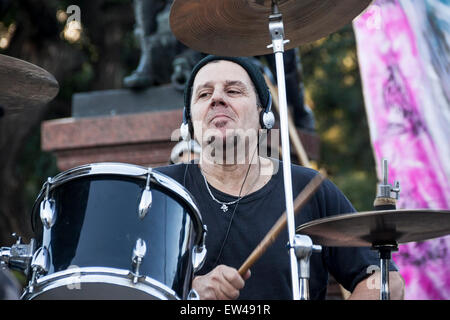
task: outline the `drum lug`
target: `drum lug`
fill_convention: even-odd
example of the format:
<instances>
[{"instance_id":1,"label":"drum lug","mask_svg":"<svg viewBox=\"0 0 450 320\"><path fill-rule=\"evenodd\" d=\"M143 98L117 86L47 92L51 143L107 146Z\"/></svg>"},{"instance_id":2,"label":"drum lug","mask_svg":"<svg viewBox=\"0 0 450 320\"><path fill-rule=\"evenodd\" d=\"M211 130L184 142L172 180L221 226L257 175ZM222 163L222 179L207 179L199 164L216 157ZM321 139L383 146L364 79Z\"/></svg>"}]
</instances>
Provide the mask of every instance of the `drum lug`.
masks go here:
<instances>
[{"instance_id":1,"label":"drum lug","mask_svg":"<svg viewBox=\"0 0 450 320\"><path fill-rule=\"evenodd\" d=\"M50 264L50 258L48 250L44 245L44 247L40 247L35 253L32 258L31 267L32 269L37 271L37 273L41 275L45 275L49 270Z\"/></svg>"},{"instance_id":2,"label":"drum lug","mask_svg":"<svg viewBox=\"0 0 450 320\"><path fill-rule=\"evenodd\" d=\"M143 219L146 215L151 207L152 203L152 193L150 189L151 168L148 168L146 186L142 193L141 198L139 205L138 214L140 219Z\"/></svg>"},{"instance_id":3,"label":"drum lug","mask_svg":"<svg viewBox=\"0 0 450 320\"><path fill-rule=\"evenodd\" d=\"M53 200L45 200L41 203L40 210L40 214L41 220L45 228L49 229L54 225L55 221L55 212L54 210L55 204Z\"/></svg>"},{"instance_id":4,"label":"drum lug","mask_svg":"<svg viewBox=\"0 0 450 320\"><path fill-rule=\"evenodd\" d=\"M188 294L187 299L188 300L200 300L200 296L199 295L195 289L191 289Z\"/></svg>"},{"instance_id":5,"label":"drum lug","mask_svg":"<svg viewBox=\"0 0 450 320\"><path fill-rule=\"evenodd\" d=\"M46 188L45 199L41 202L40 209L40 217L42 222L45 227L45 228L50 229L54 224L56 220L55 209L55 202L53 199L49 199L50 178L49 177L46 184Z\"/></svg>"},{"instance_id":6,"label":"drum lug","mask_svg":"<svg viewBox=\"0 0 450 320\"><path fill-rule=\"evenodd\" d=\"M44 246L45 247L40 247L34 254L31 262L32 276L31 280L30 281L28 290L31 294L33 291L34 286L38 277L45 275L48 273L50 265L50 256L47 248Z\"/></svg>"},{"instance_id":7,"label":"drum lug","mask_svg":"<svg viewBox=\"0 0 450 320\"><path fill-rule=\"evenodd\" d=\"M136 242L136 243L135 247L133 251L132 264L133 271L131 273L133 277L133 283L135 284L139 281L137 280L143 276L139 274L139 270L145 255L146 255L147 250L145 241L139 238Z\"/></svg>"},{"instance_id":8,"label":"drum lug","mask_svg":"<svg viewBox=\"0 0 450 320\"><path fill-rule=\"evenodd\" d=\"M201 269L205 261L207 251L206 247L205 242L207 231L207 227L205 224L203 227L203 231L202 242L200 246L196 245L193 248L193 252L192 261L193 265L194 273Z\"/></svg>"}]
</instances>

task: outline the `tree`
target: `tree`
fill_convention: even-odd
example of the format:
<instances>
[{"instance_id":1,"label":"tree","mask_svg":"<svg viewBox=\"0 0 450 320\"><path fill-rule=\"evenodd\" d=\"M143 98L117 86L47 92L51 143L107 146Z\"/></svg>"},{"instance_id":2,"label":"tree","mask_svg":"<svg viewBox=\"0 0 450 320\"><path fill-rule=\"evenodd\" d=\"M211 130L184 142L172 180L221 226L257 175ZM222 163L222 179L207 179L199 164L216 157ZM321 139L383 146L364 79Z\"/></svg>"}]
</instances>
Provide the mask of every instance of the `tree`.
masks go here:
<instances>
[{"instance_id":1,"label":"tree","mask_svg":"<svg viewBox=\"0 0 450 320\"><path fill-rule=\"evenodd\" d=\"M374 166L374 162L362 92L354 33L350 23L337 32L310 44L300 46L300 52L303 68L303 73L307 102L313 108L317 122L317 129L321 139L321 152L320 165L326 168L331 178L349 198L358 210L371 210L377 184Z\"/></svg>"},{"instance_id":2,"label":"tree","mask_svg":"<svg viewBox=\"0 0 450 320\"><path fill-rule=\"evenodd\" d=\"M110 0L94 1L41 1L29 0L13 1L1 0L0 5L0 19L4 37L8 36L8 45L0 50L0 53L21 59L42 67L53 75L60 85L60 91L57 97L47 105L30 107L24 112L11 116L0 117L0 245L7 245L13 242L10 233L15 232L28 239L33 235L30 226L30 212L35 198L46 177L55 175L57 170L53 156L40 150L40 123L45 120L70 116L70 103L73 92L120 87L123 75L128 71L123 61L131 56L123 57L123 52L132 52L128 49L120 50L127 46L132 48L132 43L123 41L132 32L134 20L131 1ZM81 8L81 20L83 27L81 35L77 40L66 36L67 20L66 7L75 4Z\"/></svg>"}]
</instances>

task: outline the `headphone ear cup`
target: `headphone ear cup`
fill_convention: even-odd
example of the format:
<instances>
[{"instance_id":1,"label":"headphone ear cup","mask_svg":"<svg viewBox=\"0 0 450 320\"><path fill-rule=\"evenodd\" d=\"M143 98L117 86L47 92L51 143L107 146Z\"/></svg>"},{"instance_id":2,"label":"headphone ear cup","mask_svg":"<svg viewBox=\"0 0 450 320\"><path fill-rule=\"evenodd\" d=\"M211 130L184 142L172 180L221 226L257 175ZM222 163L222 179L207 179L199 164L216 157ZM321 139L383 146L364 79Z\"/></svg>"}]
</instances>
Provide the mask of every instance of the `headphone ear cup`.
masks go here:
<instances>
[{"instance_id":1,"label":"headphone ear cup","mask_svg":"<svg viewBox=\"0 0 450 320\"><path fill-rule=\"evenodd\" d=\"M260 116L261 127L264 129L270 130L274 126L275 122L275 117L272 111L271 112L272 102L272 96L269 90L268 92L268 100L265 108L263 112L262 110Z\"/></svg>"},{"instance_id":2,"label":"headphone ear cup","mask_svg":"<svg viewBox=\"0 0 450 320\"><path fill-rule=\"evenodd\" d=\"M188 123L184 122L183 122L180 127L180 134L181 138L185 141L188 141L190 136L189 127Z\"/></svg>"},{"instance_id":3,"label":"headphone ear cup","mask_svg":"<svg viewBox=\"0 0 450 320\"><path fill-rule=\"evenodd\" d=\"M272 111L264 112L266 111L262 112L262 118L263 128L266 129L272 129L275 123L275 118L273 113Z\"/></svg>"}]
</instances>

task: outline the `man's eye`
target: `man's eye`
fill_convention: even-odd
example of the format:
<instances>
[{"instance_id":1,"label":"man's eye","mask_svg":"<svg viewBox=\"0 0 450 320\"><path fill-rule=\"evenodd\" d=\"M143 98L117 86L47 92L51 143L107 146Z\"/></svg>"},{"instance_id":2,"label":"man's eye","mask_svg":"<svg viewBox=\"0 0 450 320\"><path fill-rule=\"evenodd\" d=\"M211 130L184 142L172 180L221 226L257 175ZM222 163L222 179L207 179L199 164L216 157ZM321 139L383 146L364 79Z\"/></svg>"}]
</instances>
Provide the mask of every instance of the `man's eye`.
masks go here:
<instances>
[{"instance_id":1,"label":"man's eye","mask_svg":"<svg viewBox=\"0 0 450 320\"><path fill-rule=\"evenodd\" d=\"M231 94L238 94L241 92L238 90L228 90L228 93Z\"/></svg>"},{"instance_id":2,"label":"man's eye","mask_svg":"<svg viewBox=\"0 0 450 320\"><path fill-rule=\"evenodd\" d=\"M211 94L208 92L201 92L203 93L199 93L198 97L201 98L203 98L208 96Z\"/></svg>"}]
</instances>

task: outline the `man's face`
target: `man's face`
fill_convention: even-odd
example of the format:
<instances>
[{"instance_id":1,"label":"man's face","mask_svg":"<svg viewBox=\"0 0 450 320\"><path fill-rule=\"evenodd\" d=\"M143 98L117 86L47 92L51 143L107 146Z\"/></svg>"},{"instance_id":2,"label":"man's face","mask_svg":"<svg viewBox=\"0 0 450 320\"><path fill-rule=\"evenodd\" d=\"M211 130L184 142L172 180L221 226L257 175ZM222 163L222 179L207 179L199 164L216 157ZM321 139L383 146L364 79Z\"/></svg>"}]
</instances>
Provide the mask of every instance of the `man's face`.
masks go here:
<instances>
[{"instance_id":1,"label":"man's face","mask_svg":"<svg viewBox=\"0 0 450 320\"><path fill-rule=\"evenodd\" d=\"M196 76L193 84L191 102L191 117L194 129L195 138L204 146L213 136L215 142L220 142L228 145L233 142L235 136L242 136L242 133L248 135L249 133L257 135L260 127L259 122L259 111L257 105L257 98L253 84L245 69L233 62L224 60L210 63L201 68Z\"/></svg>"}]
</instances>

